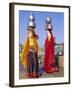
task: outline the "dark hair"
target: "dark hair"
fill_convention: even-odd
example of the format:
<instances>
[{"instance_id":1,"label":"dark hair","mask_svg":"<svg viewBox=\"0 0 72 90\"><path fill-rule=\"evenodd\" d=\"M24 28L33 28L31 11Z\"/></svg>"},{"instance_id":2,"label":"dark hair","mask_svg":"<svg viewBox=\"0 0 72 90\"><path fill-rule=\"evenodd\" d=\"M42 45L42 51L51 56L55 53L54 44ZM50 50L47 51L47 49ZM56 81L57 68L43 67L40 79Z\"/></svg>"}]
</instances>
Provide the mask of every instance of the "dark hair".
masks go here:
<instances>
[{"instance_id":1,"label":"dark hair","mask_svg":"<svg viewBox=\"0 0 72 90\"><path fill-rule=\"evenodd\" d=\"M29 27L29 25L27 30L32 30L36 28L34 27Z\"/></svg>"},{"instance_id":2,"label":"dark hair","mask_svg":"<svg viewBox=\"0 0 72 90\"><path fill-rule=\"evenodd\" d=\"M46 31L52 31L52 29L46 29Z\"/></svg>"}]
</instances>

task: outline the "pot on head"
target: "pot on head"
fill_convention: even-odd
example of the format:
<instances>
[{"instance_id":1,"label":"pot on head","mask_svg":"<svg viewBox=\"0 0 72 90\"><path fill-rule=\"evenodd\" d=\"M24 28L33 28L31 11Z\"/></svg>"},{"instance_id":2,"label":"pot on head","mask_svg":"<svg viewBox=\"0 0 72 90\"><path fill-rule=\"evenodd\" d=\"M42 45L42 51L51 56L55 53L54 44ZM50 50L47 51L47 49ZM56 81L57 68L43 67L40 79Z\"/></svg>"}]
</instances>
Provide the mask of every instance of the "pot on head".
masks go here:
<instances>
[{"instance_id":1,"label":"pot on head","mask_svg":"<svg viewBox=\"0 0 72 90\"><path fill-rule=\"evenodd\" d=\"M35 18L33 14L31 13L29 17L28 27L32 27L35 28L36 26L35 22Z\"/></svg>"}]
</instances>

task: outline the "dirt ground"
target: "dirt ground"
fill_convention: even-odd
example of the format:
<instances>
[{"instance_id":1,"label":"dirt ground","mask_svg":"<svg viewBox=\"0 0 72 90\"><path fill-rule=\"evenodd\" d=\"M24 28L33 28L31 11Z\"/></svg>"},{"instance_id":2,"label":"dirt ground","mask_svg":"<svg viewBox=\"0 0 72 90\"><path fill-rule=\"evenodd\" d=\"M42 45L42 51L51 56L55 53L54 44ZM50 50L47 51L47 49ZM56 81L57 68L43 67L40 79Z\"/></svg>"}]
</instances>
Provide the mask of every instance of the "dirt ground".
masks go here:
<instances>
[{"instance_id":1,"label":"dirt ground","mask_svg":"<svg viewBox=\"0 0 72 90\"><path fill-rule=\"evenodd\" d=\"M64 56L58 56L55 58L57 65L59 68L59 72L53 73L45 73L43 69L43 65L44 61L43 62L44 58L42 55L40 58L39 56L39 70L41 74L42 75L38 78L46 78L59 77L63 77L64 75ZM20 62L19 73L19 79L27 79L28 78L27 75L26 71Z\"/></svg>"},{"instance_id":2,"label":"dirt ground","mask_svg":"<svg viewBox=\"0 0 72 90\"><path fill-rule=\"evenodd\" d=\"M46 78L59 77L63 77L64 75L64 68L63 67L59 68L59 72L53 73L45 73L41 67L40 70L41 76L38 78ZM28 78L26 72L23 68L23 70L21 70L19 75L19 79L28 79L29 77Z\"/></svg>"}]
</instances>

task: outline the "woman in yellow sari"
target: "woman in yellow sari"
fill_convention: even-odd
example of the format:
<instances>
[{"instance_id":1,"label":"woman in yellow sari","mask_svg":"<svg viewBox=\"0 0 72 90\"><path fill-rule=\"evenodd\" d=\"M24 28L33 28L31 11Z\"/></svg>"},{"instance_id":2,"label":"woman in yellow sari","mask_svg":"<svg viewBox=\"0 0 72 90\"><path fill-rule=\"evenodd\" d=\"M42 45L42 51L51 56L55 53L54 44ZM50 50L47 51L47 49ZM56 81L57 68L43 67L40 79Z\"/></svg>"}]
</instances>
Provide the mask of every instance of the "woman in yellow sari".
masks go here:
<instances>
[{"instance_id":1,"label":"woman in yellow sari","mask_svg":"<svg viewBox=\"0 0 72 90\"><path fill-rule=\"evenodd\" d=\"M36 78L39 77L39 71L38 58L38 47L37 40L38 36L35 34L35 30L34 32L35 27L31 26L28 26L28 33L25 44L24 45L22 52L20 56L21 61L23 65L27 70L28 75L27 73L27 75L31 78L35 78L34 77ZM31 18L32 20L32 17Z\"/></svg>"}]
</instances>

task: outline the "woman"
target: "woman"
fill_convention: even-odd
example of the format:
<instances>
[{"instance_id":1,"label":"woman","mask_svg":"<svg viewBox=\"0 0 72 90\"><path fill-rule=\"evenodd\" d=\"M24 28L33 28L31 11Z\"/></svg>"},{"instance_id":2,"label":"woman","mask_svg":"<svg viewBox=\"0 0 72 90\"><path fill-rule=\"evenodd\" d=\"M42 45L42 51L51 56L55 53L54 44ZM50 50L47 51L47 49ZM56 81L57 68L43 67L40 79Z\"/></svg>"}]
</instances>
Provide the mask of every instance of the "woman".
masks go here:
<instances>
[{"instance_id":1,"label":"woman","mask_svg":"<svg viewBox=\"0 0 72 90\"><path fill-rule=\"evenodd\" d=\"M44 67L44 71L48 73L57 72L58 70L58 69L55 62L54 55L54 38L52 32L51 32L53 28L51 22L51 18L48 17L46 21L46 29L47 37L45 41L45 54Z\"/></svg>"},{"instance_id":2,"label":"woman","mask_svg":"<svg viewBox=\"0 0 72 90\"><path fill-rule=\"evenodd\" d=\"M38 65L38 44L37 44L37 38L39 37L35 33L34 29L35 29L34 19L33 19L33 16L30 16L30 19L33 20L33 22L32 21L29 23L29 26L28 26L28 33L25 44L24 44L23 50L22 50L22 53L21 53L21 61L24 66L27 69L27 74L30 78L38 78L39 77L39 65ZM33 23L33 24L32 24Z\"/></svg>"}]
</instances>

